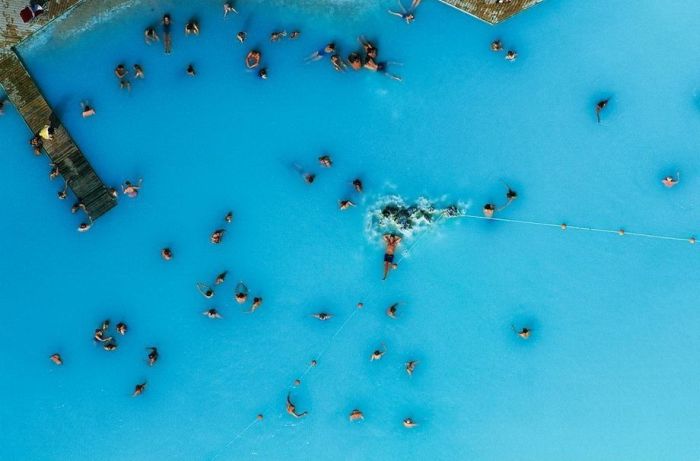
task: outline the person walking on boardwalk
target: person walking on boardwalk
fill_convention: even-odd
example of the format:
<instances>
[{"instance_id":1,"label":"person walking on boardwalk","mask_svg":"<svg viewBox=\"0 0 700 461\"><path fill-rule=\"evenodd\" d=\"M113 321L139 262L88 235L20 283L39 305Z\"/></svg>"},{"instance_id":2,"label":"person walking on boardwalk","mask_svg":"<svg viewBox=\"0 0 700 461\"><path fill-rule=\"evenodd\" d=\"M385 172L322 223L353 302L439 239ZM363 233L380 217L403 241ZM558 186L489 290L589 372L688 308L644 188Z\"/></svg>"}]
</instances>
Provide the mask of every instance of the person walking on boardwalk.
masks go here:
<instances>
[{"instance_id":1,"label":"person walking on boardwalk","mask_svg":"<svg viewBox=\"0 0 700 461\"><path fill-rule=\"evenodd\" d=\"M388 273L390 269L395 269L398 267L396 263L394 263L394 255L396 248L401 241L401 237L395 234L385 234L383 238L386 244L386 248L384 258L384 271L383 280L386 280Z\"/></svg>"}]
</instances>

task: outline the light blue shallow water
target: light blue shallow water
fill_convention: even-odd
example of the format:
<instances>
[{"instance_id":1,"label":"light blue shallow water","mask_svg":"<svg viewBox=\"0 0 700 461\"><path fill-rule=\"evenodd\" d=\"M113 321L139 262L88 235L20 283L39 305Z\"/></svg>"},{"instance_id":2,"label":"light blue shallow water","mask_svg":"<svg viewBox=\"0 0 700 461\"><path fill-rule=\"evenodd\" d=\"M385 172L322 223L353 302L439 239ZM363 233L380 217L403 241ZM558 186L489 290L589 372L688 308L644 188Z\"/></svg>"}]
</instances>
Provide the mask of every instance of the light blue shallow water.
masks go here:
<instances>
[{"instance_id":1,"label":"light blue shallow water","mask_svg":"<svg viewBox=\"0 0 700 461\"><path fill-rule=\"evenodd\" d=\"M144 2L74 37L57 36L22 48L22 57L83 151L108 184L144 177L144 189L137 200L124 200L84 235L74 231L81 219L54 197L60 185L47 181L47 162L30 154L26 127L11 106L0 121L6 166L0 170L2 225L0 337L0 460L153 459L473 459L486 460L697 459L698 355L700 320L695 301L697 248L683 242L465 219L445 222L405 242L399 269L381 282L382 246L365 228L367 214L384 194L470 204L475 214L486 201L502 200L506 180L521 196L501 217L688 237L697 232L697 131L700 124L699 79L693 60L700 9L684 2L547 2L494 29L436 2L425 1L411 27L384 13L394 2L365 2L333 8L272 2L240 2L241 15L223 20L217 2ZM335 74L326 62L303 64L303 57L333 38L346 56L361 33L378 42L381 57L401 63L402 84L368 73ZM142 30L168 10L174 19L174 54L143 45ZM91 333L104 318L128 322L130 330L111 354L92 343ZM127 94L119 89L112 71L118 62L142 64L147 76ZM253 46L262 50L271 78L263 82L243 69L243 56ZM266 302L251 316L231 299L238 279ZM207 302L194 287L227 268L227 283ZM288 388L323 353L292 394L305 419L294 420L283 411ZM221 246L210 245L208 238L230 208L236 213ZM268 43L266 34L279 27L304 31L298 42ZM489 42L497 37L518 50L514 64L489 51ZM316 170L319 179L308 187L289 166L296 161ZM181 28L191 15L198 17L203 34L185 38ZM591 107L606 95L613 97L598 126ZM680 170L682 183L673 189L662 188L659 178ZM157 345L162 357L152 369L145 364L146 346ZM89 99L99 114L88 120L80 118L79 101ZM524 342L512 333L511 324L532 326L533 338ZM324 151L333 155L334 168L321 171L313 162ZM365 195L352 194L349 182L359 175L367 185ZM384 342L389 350L380 362L369 362L369 354ZM341 214L336 207L341 198L353 198L359 206ZM214 322L199 313L215 305L225 318ZM134 385L147 379L149 388L140 398L130 398ZM351 424L346 417L353 408L363 409L365 421ZM323 309L336 315L324 324L308 316ZM388 304L401 301L396 321L383 315ZM402 368L409 358L421 362L410 379ZM166 264L157 253L168 244L176 257ZM250 42L240 46L233 35L245 26ZM46 357L61 352L66 364L57 368ZM400 424L408 415L420 424L411 431ZM192 61L200 74L193 80L183 70Z\"/></svg>"}]
</instances>

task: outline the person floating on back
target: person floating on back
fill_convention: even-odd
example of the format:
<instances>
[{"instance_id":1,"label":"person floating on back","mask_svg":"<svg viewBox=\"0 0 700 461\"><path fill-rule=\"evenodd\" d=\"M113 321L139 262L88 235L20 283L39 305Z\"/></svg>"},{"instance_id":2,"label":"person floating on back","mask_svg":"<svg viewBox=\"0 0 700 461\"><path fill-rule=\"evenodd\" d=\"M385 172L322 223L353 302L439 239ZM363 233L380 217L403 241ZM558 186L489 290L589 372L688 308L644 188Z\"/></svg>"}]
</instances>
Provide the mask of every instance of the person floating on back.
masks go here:
<instances>
[{"instance_id":1,"label":"person floating on back","mask_svg":"<svg viewBox=\"0 0 700 461\"><path fill-rule=\"evenodd\" d=\"M597 122L600 123L601 121L600 115L601 111L605 109L608 104L609 100L609 98L600 101L596 104L595 109L596 116L597 118Z\"/></svg>"},{"instance_id":2,"label":"person floating on back","mask_svg":"<svg viewBox=\"0 0 700 461\"><path fill-rule=\"evenodd\" d=\"M394 254L397 247L401 241L401 237L395 234L385 234L383 238L386 244L386 248L384 258L384 271L383 280L386 280L390 269L395 269L399 266L394 262Z\"/></svg>"},{"instance_id":3,"label":"person floating on back","mask_svg":"<svg viewBox=\"0 0 700 461\"><path fill-rule=\"evenodd\" d=\"M412 23L415 19L415 13L414 15L415 10L420 4L421 0L412 0L411 7L407 10L403 5L400 0L398 1L401 11L401 12L394 11L392 10L388 10L389 14L400 17L405 20L407 24Z\"/></svg>"},{"instance_id":4,"label":"person floating on back","mask_svg":"<svg viewBox=\"0 0 700 461\"><path fill-rule=\"evenodd\" d=\"M171 18L169 14L165 14L162 19L163 30L164 38L164 48L165 54L170 54L172 51L171 24L172 26Z\"/></svg>"}]
</instances>

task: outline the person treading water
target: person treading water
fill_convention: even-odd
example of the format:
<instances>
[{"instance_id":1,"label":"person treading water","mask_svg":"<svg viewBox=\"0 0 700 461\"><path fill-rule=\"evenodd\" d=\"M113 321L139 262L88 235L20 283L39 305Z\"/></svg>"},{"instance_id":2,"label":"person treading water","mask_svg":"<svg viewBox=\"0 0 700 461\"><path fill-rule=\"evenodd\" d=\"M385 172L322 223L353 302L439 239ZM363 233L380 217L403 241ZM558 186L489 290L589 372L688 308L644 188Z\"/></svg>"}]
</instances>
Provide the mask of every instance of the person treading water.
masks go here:
<instances>
[{"instance_id":1,"label":"person treading water","mask_svg":"<svg viewBox=\"0 0 700 461\"><path fill-rule=\"evenodd\" d=\"M386 244L386 248L384 258L384 271L383 280L386 280L390 269L395 269L399 266L394 262L394 254L397 247L401 241L401 237L395 234L385 234L383 238Z\"/></svg>"},{"instance_id":2,"label":"person treading water","mask_svg":"<svg viewBox=\"0 0 700 461\"><path fill-rule=\"evenodd\" d=\"M421 2L421 0L412 0L411 6L408 10L404 7L400 0L398 1L401 11L401 12L394 11L392 10L388 10L389 14L399 17L405 20L407 24L412 23L415 19L415 10Z\"/></svg>"},{"instance_id":3,"label":"person treading water","mask_svg":"<svg viewBox=\"0 0 700 461\"><path fill-rule=\"evenodd\" d=\"M235 291L234 297L236 301L240 304L242 304L246 302L248 295L248 288L242 281L237 284Z\"/></svg>"}]
</instances>

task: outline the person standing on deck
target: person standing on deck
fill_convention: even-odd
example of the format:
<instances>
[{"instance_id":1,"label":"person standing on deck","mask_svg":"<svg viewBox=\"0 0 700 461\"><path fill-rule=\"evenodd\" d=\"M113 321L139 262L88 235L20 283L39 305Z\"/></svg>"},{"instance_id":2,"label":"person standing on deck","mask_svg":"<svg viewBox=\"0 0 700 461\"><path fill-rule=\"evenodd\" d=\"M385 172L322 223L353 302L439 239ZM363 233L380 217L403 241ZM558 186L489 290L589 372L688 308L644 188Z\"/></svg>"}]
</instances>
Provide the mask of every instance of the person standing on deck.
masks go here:
<instances>
[{"instance_id":1,"label":"person standing on deck","mask_svg":"<svg viewBox=\"0 0 700 461\"><path fill-rule=\"evenodd\" d=\"M383 280L386 280L389 270L390 269L395 269L398 267L396 263L394 263L394 255L396 248L401 241L401 237L397 235L393 234L385 234L383 238L386 244L386 249L384 257L384 273Z\"/></svg>"}]
</instances>

